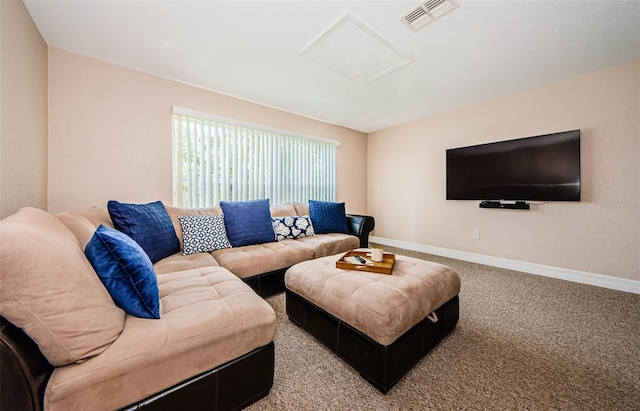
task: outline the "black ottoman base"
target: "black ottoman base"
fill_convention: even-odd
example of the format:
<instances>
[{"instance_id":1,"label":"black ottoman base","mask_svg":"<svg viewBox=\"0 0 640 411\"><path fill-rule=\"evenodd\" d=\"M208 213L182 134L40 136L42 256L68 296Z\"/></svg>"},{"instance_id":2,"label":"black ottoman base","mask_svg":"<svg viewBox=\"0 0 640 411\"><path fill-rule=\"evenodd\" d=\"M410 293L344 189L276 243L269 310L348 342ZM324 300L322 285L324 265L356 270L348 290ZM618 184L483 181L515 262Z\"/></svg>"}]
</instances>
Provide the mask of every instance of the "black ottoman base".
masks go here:
<instances>
[{"instance_id":1,"label":"black ottoman base","mask_svg":"<svg viewBox=\"0 0 640 411\"><path fill-rule=\"evenodd\" d=\"M359 372L374 387L385 394L423 357L440 341L455 328L459 317L459 300L457 294L435 311L438 320L434 322L426 317L389 345L382 345L361 332L295 293L286 289L286 311L290 320L311 334Z\"/></svg>"}]
</instances>

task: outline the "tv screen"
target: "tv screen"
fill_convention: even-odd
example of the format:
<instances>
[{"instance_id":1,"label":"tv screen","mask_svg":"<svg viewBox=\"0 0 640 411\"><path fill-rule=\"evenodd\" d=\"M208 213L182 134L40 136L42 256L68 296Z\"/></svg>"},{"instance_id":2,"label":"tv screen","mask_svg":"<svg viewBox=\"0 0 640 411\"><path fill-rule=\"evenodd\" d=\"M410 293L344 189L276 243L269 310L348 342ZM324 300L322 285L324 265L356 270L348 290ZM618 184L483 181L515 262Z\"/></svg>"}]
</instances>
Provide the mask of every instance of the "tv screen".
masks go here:
<instances>
[{"instance_id":1,"label":"tv screen","mask_svg":"<svg viewBox=\"0 0 640 411\"><path fill-rule=\"evenodd\" d=\"M448 200L512 200L521 201L526 200L549 201L580 201L580 130L563 132L446 150L446 194Z\"/></svg>"}]
</instances>

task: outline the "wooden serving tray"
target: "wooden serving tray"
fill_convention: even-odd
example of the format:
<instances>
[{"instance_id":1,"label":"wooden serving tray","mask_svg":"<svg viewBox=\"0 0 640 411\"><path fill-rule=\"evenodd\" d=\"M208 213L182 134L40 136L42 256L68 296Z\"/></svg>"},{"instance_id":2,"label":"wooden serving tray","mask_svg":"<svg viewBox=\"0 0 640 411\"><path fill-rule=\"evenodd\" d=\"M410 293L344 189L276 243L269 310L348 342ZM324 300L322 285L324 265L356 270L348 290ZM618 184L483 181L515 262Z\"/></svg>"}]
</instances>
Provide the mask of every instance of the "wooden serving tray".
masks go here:
<instances>
[{"instance_id":1,"label":"wooden serving tray","mask_svg":"<svg viewBox=\"0 0 640 411\"><path fill-rule=\"evenodd\" d=\"M395 254L389 253L384 253L382 262L373 262L371 259L370 251L351 250L344 254L336 263L337 268L359 271L374 272L384 274L392 274L392 270L395 262ZM346 260L347 258L356 256L357 255L361 256L373 264L355 264Z\"/></svg>"}]
</instances>

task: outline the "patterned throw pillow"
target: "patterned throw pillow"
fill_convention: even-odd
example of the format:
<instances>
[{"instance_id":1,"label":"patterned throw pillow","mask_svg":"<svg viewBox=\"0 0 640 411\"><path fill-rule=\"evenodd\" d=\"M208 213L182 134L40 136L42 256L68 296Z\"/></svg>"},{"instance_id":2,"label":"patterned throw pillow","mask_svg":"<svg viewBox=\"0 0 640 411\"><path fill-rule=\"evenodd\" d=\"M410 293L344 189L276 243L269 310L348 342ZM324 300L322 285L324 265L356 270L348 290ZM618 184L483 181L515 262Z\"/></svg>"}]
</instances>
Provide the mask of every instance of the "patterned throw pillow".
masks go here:
<instances>
[{"instance_id":1,"label":"patterned throw pillow","mask_svg":"<svg viewBox=\"0 0 640 411\"><path fill-rule=\"evenodd\" d=\"M224 215L219 214L217 215L179 216L178 217L182 228L184 244L183 255L186 255L203 252L211 252L219 249L232 248L227 236L224 219Z\"/></svg>"},{"instance_id":2,"label":"patterned throw pillow","mask_svg":"<svg viewBox=\"0 0 640 411\"><path fill-rule=\"evenodd\" d=\"M272 217L272 222L274 230L278 240L280 241L286 238L294 239L302 237L315 235L314 229L309 216L292 216L288 217Z\"/></svg>"}]
</instances>

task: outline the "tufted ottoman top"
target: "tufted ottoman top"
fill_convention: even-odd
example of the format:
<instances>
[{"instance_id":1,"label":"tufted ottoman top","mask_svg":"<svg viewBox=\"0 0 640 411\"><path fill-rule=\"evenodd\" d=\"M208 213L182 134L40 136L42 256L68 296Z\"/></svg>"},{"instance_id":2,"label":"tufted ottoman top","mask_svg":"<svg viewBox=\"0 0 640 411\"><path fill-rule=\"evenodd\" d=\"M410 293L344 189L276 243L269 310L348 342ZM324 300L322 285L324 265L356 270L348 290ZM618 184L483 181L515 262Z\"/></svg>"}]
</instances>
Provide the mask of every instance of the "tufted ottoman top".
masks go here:
<instances>
[{"instance_id":1,"label":"tufted ottoman top","mask_svg":"<svg viewBox=\"0 0 640 411\"><path fill-rule=\"evenodd\" d=\"M362 332L382 345L388 345L436 309L459 293L460 287L460 279L457 273L449 267L440 264L398 255L391 275L340 269L336 268L335 263L343 254L339 254L300 263L290 268L285 274L285 284L288 289Z\"/></svg>"}]
</instances>

